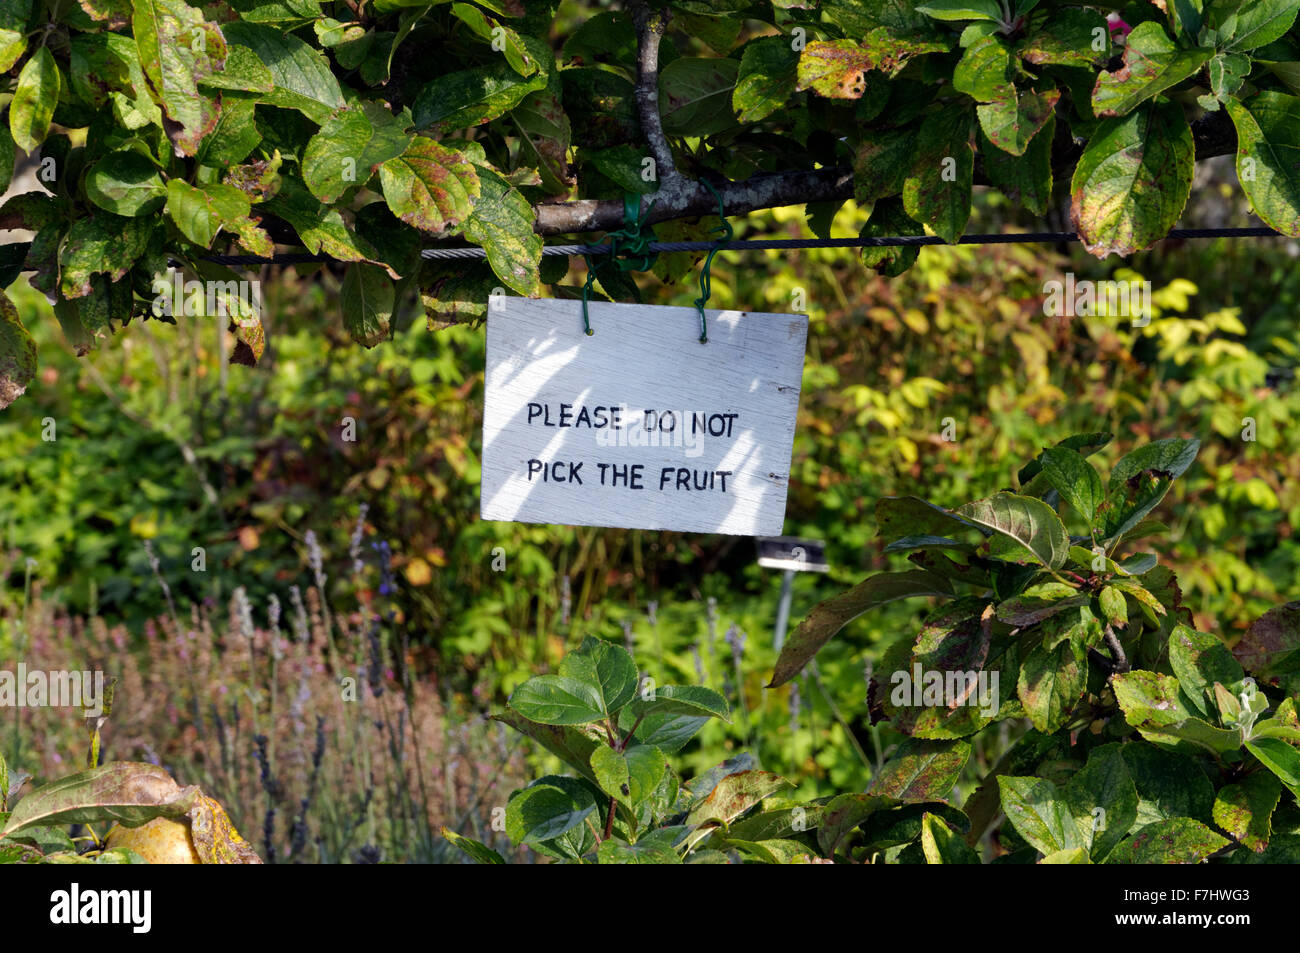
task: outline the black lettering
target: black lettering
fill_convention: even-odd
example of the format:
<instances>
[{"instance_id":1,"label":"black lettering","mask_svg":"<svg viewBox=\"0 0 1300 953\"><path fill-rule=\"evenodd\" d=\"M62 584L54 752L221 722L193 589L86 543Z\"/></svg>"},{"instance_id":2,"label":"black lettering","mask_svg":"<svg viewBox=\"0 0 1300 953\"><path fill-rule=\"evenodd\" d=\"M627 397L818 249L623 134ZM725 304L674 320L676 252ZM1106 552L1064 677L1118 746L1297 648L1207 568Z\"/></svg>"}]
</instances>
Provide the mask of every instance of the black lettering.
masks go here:
<instances>
[{"instance_id":1,"label":"black lettering","mask_svg":"<svg viewBox=\"0 0 1300 953\"><path fill-rule=\"evenodd\" d=\"M606 482L605 474L606 470L610 465L606 463L597 464L600 474L600 484L603 486Z\"/></svg>"},{"instance_id":2,"label":"black lettering","mask_svg":"<svg viewBox=\"0 0 1300 953\"><path fill-rule=\"evenodd\" d=\"M631 475L630 488L639 490L644 488L641 482L642 478L642 472L644 465L638 464L631 467Z\"/></svg>"},{"instance_id":3,"label":"black lettering","mask_svg":"<svg viewBox=\"0 0 1300 953\"><path fill-rule=\"evenodd\" d=\"M584 406L581 407L574 424L575 427L582 426L584 425L590 428L592 426L589 412L587 408Z\"/></svg>"},{"instance_id":4,"label":"black lettering","mask_svg":"<svg viewBox=\"0 0 1300 953\"><path fill-rule=\"evenodd\" d=\"M732 474L732 471L714 471L720 480L720 488L722 492L726 493L726 477Z\"/></svg>"},{"instance_id":5,"label":"black lettering","mask_svg":"<svg viewBox=\"0 0 1300 953\"><path fill-rule=\"evenodd\" d=\"M574 463L570 462L568 465L569 468L567 482L584 485L579 472L584 462Z\"/></svg>"},{"instance_id":6,"label":"black lettering","mask_svg":"<svg viewBox=\"0 0 1300 953\"><path fill-rule=\"evenodd\" d=\"M531 424L534 418L541 415L543 411L542 404L530 402L528 405L528 423Z\"/></svg>"},{"instance_id":7,"label":"black lettering","mask_svg":"<svg viewBox=\"0 0 1300 953\"><path fill-rule=\"evenodd\" d=\"M568 427L573 426L567 420L572 417L572 405L563 403L560 406L560 410L559 427Z\"/></svg>"},{"instance_id":8,"label":"black lettering","mask_svg":"<svg viewBox=\"0 0 1300 953\"><path fill-rule=\"evenodd\" d=\"M687 468L678 468L676 478L676 489L685 489L689 491L690 487L690 479L691 471Z\"/></svg>"},{"instance_id":9,"label":"black lettering","mask_svg":"<svg viewBox=\"0 0 1300 953\"><path fill-rule=\"evenodd\" d=\"M665 488L665 484L669 482L676 469L672 467L665 467L661 469L660 488L661 492Z\"/></svg>"},{"instance_id":10,"label":"black lettering","mask_svg":"<svg viewBox=\"0 0 1300 953\"><path fill-rule=\"evenodd\" d=\"M528 478L530 482L536 473L543 470L544 466L540 460L535 459L531 459L527 462L528 470Z\"/></svg>"}]
</instances>

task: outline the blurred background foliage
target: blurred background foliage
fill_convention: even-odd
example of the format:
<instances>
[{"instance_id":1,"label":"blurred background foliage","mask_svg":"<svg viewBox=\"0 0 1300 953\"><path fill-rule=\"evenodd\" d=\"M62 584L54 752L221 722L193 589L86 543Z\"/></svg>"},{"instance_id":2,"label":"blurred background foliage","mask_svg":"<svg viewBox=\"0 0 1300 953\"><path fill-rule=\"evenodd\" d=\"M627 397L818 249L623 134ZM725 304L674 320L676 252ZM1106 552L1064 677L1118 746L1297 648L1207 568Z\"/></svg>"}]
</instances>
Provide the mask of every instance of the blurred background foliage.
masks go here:
<instances>
[{"instance_id":1,"label":"blurred background foliage","mask_svg":"<svg viewBox=\"0 0 1300 953\"><path fill-rule=\"evenodd\" d=\"M686 775L746 746L769 768L800 781L805 796L862 788L898 737L867 724L865 675L888 641L913 634L918 605L898 602L858 620L822 651L811 677L768 691L779 574L758 568L750 538L482 522L477 518L484 332L467 324L430 331L415 301L395 322L394 340L368 351L351 344L336 321L339 278L327 268L307 266L262 274L268 349L257 369L224 366L215 322L148 323L116 336L85 361L72 357L43 296L19 281L10 292L42 349L41 377L0 420L0 657L13 658L35 618L92 617L122 633L126 651L145 650L147 627L177 606L224 607L240 587L260 629L274 597L287 606L291 587L321 583L323 602L388 607L373 623L391 651L395 684L432 684L446 712L464 722L499 704L516 684L551 667L587 634L628 643L658 681L706 683L726 692L737 710L731 726L712 724L682 756ZM1300 591L1300 456L1294 451L1300 274L1295 243L1282 240L1167 242L1119 267L1062 246L929 247L902 278L877 278L844 250L720 254L713 266L713 306L789 312L803 301L811 320L785 532L825 540L831 573L796 577L793 615L890 563L874 536L874 501L911 493L952 506L1011 485L1017 468L1042 448L1080 430L1116 433L1099 469L1136 445L1168 436L1200 437L1201 456L1159 511L1172 530L1167 549L1198 627L1232 640L1255 617ZM1118 316L1046 315L1043 286L1066 276L1150 280L1155 309L1147 327ZM809 237L802 207L750 215L736 235ZM638 277L646 302L690 305L699 268L678 267L679 283ZM1211 176L1184 222L1218 222L1236 193ZM971 231L997 231L1006 210L993 194L980 195ZM838 212L833 234L856 235L865 215L850 203ZM257 828L259 799L234 794L233 815ZM982 773L1007 739L993 737L968 770ZM310 530L320 542L324 578L313 578ZM114 750L112 722L105 730L107 757L141 757L139 750ZM388 542L392 559L357 555L376 541ZM576 260L562 284L580 284L583 266ZM194 571L196 546L203 549L205 572Z\"/></svg>"}]
</instances>

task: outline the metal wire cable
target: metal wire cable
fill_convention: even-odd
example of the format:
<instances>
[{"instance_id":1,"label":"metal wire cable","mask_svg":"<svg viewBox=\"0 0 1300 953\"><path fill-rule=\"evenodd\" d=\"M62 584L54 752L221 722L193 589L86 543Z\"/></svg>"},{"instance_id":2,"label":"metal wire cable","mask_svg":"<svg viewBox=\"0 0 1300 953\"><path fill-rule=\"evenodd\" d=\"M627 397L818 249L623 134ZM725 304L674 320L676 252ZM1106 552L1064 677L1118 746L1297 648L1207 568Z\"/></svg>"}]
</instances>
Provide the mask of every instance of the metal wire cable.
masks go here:
<instances>
[{"instance_id":1,"label":"metal wire cable","mask_svg":"<svg viewBox=\"0 0 1300 953\"><path fill-rule=\"evenodd\" d=\"M651 253L698 252L737 250L844 248L929 246L948 244L939 236L882 236L870 237L819 239L766 239L682 242L649 242L645 249ZM1075 232L1010 233L976 234L961 237L956 244L964 245L1023 244L1052 244L1079 241ZM1287 237L1270 228L1257 226L1233 228L1191 228L1171 230L1164 240L1182 239ZM267 257L247 255L213 255L202 260L227 265L289 264L334 261L330 256L301 253L286 253ZM478 247L423 248L421 258L436 260L473 260L486 258L485 249ZM546 256L577 256L610 254L611 245L559 244L544 246L542 254Z\"/></svg>"}]
</instances>

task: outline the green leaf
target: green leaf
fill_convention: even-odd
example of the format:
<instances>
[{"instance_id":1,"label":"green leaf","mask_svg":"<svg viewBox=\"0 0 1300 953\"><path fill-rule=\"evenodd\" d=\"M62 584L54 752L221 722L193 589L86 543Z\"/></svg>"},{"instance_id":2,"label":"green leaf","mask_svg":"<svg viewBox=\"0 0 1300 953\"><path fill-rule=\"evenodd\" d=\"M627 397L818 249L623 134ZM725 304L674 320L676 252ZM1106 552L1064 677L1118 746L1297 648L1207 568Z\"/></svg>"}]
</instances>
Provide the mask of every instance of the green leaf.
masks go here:
<instances>
[{"instance_id":1,"label":"green leaf","mask_svg":"<svg viewBox=\"0 0 1300 953\"><path fill-rule=\"evenodd\" d=\"M687 828L681 826L673 826L650 831L633 845L614 838L602 841L598 849L598 861L602 864L678 864L682 862L675 846Z\"/></svg>"},{"instance_id":2,"label":"green leaf","mask_svg":"<svg viewBox=\"0 0 1300 953\"><path fill-rule=\"evenodd\" d=\"M1178 817L1191 817L1207 821L1211 818L1214 788L1194 757L1145 744L1124 744L1121 752L1139 796L1137 828L1157 821Z\"/></svg>"},{"instance_id":3,"label":"green leaf","mask_svg":"<svg viewBox=\"0 0 1300 953\"><path fill-rule=\"evenodd\" d=\"M966 504L954 511L957 516L987 528L1019 544L1042 564L1054 569L1063 565L1068 557L1069 545L1068 533L1053 509L1040 500L1006 493L1001 493L993 497Z\"/></svg>"},{"instance_id":4,"label":"green leaf","mask_svg":"<svg viewBox=\"0 0 1300 953\"><path fill-rule=\"evenodd\" d=\"M270 93L259 94L261 101L278 107L296 110L317 123L324 123L331 113L347 105L340 87L324 55L296 36L268 26L242 21L227 23L223 28L228 42L246 47L251 50L269 71L273 80L273 88Z\"/></svg>"},{"instance_id":5,"label":"green leaf","mask_svg":"<svg viewBox=\"0 0 1300 953\"><path fill-rule=\"evenodd\" d=\"M900 197L891 197L875 202L868 221L859 232L861 238L875 238L924 234L924 228L907 215ZM908 247L888 246L876 247L864 246L861 253L864 264L886 277L896 277L909 269L916 262L920 249L914 246Z\"/></svg>"},{"instance_id":6,"label":"green leaf","mask_svg":"<svg viewBox=\"0 0 1300 953\"><path fill-rule=\"evenodd\" d=\"M536 214L530 202L520 191L491 169L480 166L478 173L481 193L464 225L465 238L485 248L488 261L494 272L506 286L524 296L537 297L541 292L539 272L544 239L533 230Z\"/></svg>"},{"instance_id":7,"label":"green leaf","mask_svg":"<svg viewBox=\"0 0 1300 953\"><path fill-rule=\"evenodd\" d=\"M718 692L703 686L686 686L667 685L656 686L650 699L636 698L630 706L637 716L657 714L716 717L729 722L729 710L726 700Z\"/></svg>"},{"instance_id":8,"label":"green leaf","mask_svg":"<svg viewBox=\"0 0 1300 953\"><path fill-rule=\"evenodd\" d=\"M1112 253L1126 255L1147 248L1167 235L1181 214L1190 192L1194 159L1193 137L1180 104L1159 100L1145 105L1124 117L1100 122L1079 160L1071 184L1073 222L1089 253L1103 258Z\"/></svg>"},{"instance_id":9,"label":"green leaf","mask_svg":"<svg viewBox=\"0 0 1300 953\"><path fill-rule=\"evenodd\" d=\"M767 797L784 788L793 786L790 781L768 772L750 770L727 775L719 781L705 798L692 808L685 822L687 826L699 828L706 825L729 824Z\"/></svg>"},{"instance_id":10,"label":"green leaf","mask_svg":"<svg viewBox=\"0 0 1300 953\"><path fill-rule=\"evenodd\" d=\"M1087 681L1087 661L1081 638L1072 634L1051 646L1035 645L1023 659L1018 682L1018 695L1034 727L1044 733L1054 732L1068 721L1075 704L1083 695Z\"/></svg>"},{"instance_id":11,"label":"green leaf","mask_svg":"<svg viewBox=\"0 0 1300 953\"><path fill-rule=\"evenodd\" d=\"M906 126L897 129L881 130L864 130L853 160L856 201L866 204L874 203L876 200L901 193L915 151L916 127ZM879 516L880 502L876 508Z\"/></svg>"},{"instance_id":12,"label":"green leaf","mask_svg":"<svg viewBox=\"0 0 1300 953\"><path fill-rule=\"evenodd\" d=\"M1208 70L1211 90L1218 102L1226 102L1234 97L1242 87L1251 70L1252 65L1250 60L1246 55L1235 53L1220 53L1210 61Z\"/></svg>"},{"instance_id":13,"label":"green leaf","mask_svg":"<svg viewBox=\"0 0 1300 953\"><path fill-rule=\"evenodd\" d=\"M1055 785L1049 780L1033 777L998 776L997 781L1003 810L1018 833L1042 853L1049 856L1060 851L1087 846L1081 837L1074 817Z\"/></svg>"},{"instance_id":14,"label":"green leaf","mask_svg":"<svg viewBox=\"0 0 1300 953\"><path fill-rule=\"evenodd\" d=\"M1123 758L1120 744L1111 743L1095 748L1089 753L1086 765L1068 780L1064 793L1065 800L1077 826L1082 844L1087 847L1093 860L1099 863L1123 840L1137 819L1138 793Z\"/></svg>"},{"instance_id":15,"label":"green leaf","mask_svg":"<svg viewBox=\"0 0 1300 953\"><path fill-rule=\"evenodd\" d=\"M1189 745L1220 754L1236 751L1242 744L1238 731L1217 728L1194 716L1185 706L1178 681L1171 677L1147 671L1134 671L1117 675L1111 680L1115 695L1128 723L1135 728L1149 741L1180 750Z\"/></svg>"},{"instance_id":16,"label":"green leaf","mask_svg":"<svg viewBox=\"0 0 1300 953\"><path fill-rule=\"evenodd\" d=\"M1245 670L1261 678L1268 679L1300 670L1300 600L1271 609L1253 622L1247 631L1233 647L1232 653Z\"/></svg>"},{"instance_id":17,"label":"green leaf","mask_svg":"<svg viewBox=\"0 0 1300 953\"><path fill-rule=\"evenodd\" d=\"M444 826L441 829L442 836L477 863L492 865L502 865L506 863L505 859L496 851L482 843L454 832Z\"/></svg>"},{"instance_id":18,"label":"green leaf","mask_svg":"<svg viewBox=\"0 0 1300 953\"><path fill-rule=\"evenodd\" d=\"M1080 847L1060 851L1044 856L1040 863L1053 865L1062 864L1092 864L1089 853L1085 848Z\"/></svg>"},{"instance_id":19,"label":"green leaf","mask_svg":"<svg viewBox=\"0 0 1300 953\"><path fill-rule=\"evenodd\" d=\"M1257 771L1244 777L1240 782L1226 785L1217 792L1213 808L1213 818L1215 823L1251 851L1262 852L1268 845L1271 834L1271 817L1280 800L1282 787L1277 777L1269 772Z\"/></svg>"},{"instance_id":20,"label":"green leaf","mask_svg":"<svg viewBox=\"0 0 1300 953\"><path fill-rule=\"evenodd\" d=\"M591 768L602 791L631 808L635 808L653 793L664 777L667 767L665 755L658 748L648 745L634 745L624 752L617 751L606 744L596 748L591 757Z\"/></svg>"},{"instance_id":21,"label":"green leaf","mask_svg":"<svg viewBox=\"0 0 1300 953\"><path fill-rule=\"evenodd\" d=\"M137 152L124 150L111 153L92 166L86 175L85 184L86 196L97 206L115 214L126 216L144 215L156 211L166 199L167 192L157 168L151 160Z\"/></svg>"},{"instance_id":22,"label":"green leaf","mask_svg":"<svg viewBox=\"0 0 1300 953\"><path fill-rule=\"evenodd\" d=\"M219 114L219 99L198 89L199 81L211 77L225 60L227 47L222 30L205 20L201 12L181 0L133 0L132 28L142 69L151 89L165 116L164 127L179 155L194 156L203 138L213 131Z\"/></svg>"},{"instance_id":23,"label":"green leaf","mask_svg":"<svg viewBox=\"0 0 1300 953\"><path fill-rule=\"evenodd\" d=\"M403 154L382 164L379 173L382 190L389 207L398 218L423 231L436 236L444 235L460 225L471 213L482 189L478 173L467 157L460 152L445 147L427 137L417 136Z\"/></svg>"},{"instance_id":24,"label":"green leaf","mask_svg":"<svg viewBox=\"0 0 1300 953\"><path fill-rule=\"evenodd\" d=\"M1227 50L1244 51L1264 46L1281 38L1291 29L1300 10L1300 3L1290 0L1238 0L1238 2L1218 2L1208 5L1206 12L1207 25L1220 33L1220 42Z\"/></svg>"},{"instance_id":25,"label":"green leaf","mask_svg":"<svg viewBox=\"0 0 1300 953\"><path fill-rule=\"evenodd\" d=\"M1143 827L1111 852L1107 864L1177 864L1200 863L1210 855L1228 846L1230 842L1199 822L1187 817L1176 817Z\"/></svg>"},{"instance_id":26,"label":"green leaf","mask_svg":"<svg viewBox=\"0 0 1300 953\"><path fill-rule=\"evenodd\" d=\"M916 11L942 21L985 20L999 23L1002 19L1002 12L996 0L927 0L927 2L915 7Z\"/></svg>"},{"instance_id":27,"label":"green leaf","mask_svg":"<svg viewBox=\"0 0 1300 953\"><path fill-rule=\"evenodd\" d=\"M37 367L37 353L34 341L20 320L16 307L4 292L0 289L0 409L6 408L22 395L35 376Z\"/></svg>"},{"instance_id":28,"label":"green leaf","mask_svg":"<svg viewBox=\"0 0 1300 953\"><path fill-rule=\"evenodd\" d=\"M874 796L890 797L905 802L944 800L951 791L971 754L970 744L962 740L928 740L907 738L873 779L868 793Z\"/></svg>"},{"instance_id":29,"label":"green leaf","mask_svg":"<svg viewBox=\"0 0 1300 953\"><path fill-rule=\"evenodd\" d=\"M1296 797L1300 800L1300 749L1278 738L1268 737L1258 737L1246 743L1246 748L1278 778Z\"/></svg>"},{"instance_id":30,"label":"green leaf","mask_svg":"<svg viewBox=\"0 0 1300 953\"><path fill-rule=\"evenodd\" d=\"M556 675L544 675L532 678L517 687L508 700L508 705L530 720L548 725L573 725L594 722L605 717L603 701L596 687L574 679Z\"/></svg>"},{"instance_id":31,"label":"green leaf","mask_svg":"<svg viewBox=\"0 0 1300 953\"><path fill-rule=\"evenodd\" d=\"M999 620L1018 627L1032 626L1070 608L1087 604L1089 596L1066 583L1049 581L1030 587L1018 595L998 603L996 614Z\"/></svg>"},{"instance_id":32,"label":"green leaf","mask_svg":"<svg viewBox=\"0 0 1300 953\"><path fill-rule=\"evenodd\" d=\"M1060 96L1059 91L1053 88L1036 91L1015 88L1007 98L979 105L976 110L982 131L989 141L1000 150L1016 156L1023 155L1040 133L1054 118L1054 111Z\"/></svg>"},{"instance_id":33,"label":"green leaf","mask_svg":"<svg viewBox=\"0 0 1300 953\"><path fill-rule=\"evenodd\" d=\"M546 87L548 79L545 72L539 71L528 77L522 76L503 60L486 66L452 72L437 77L422 88L412 104L412 117L417 128L426 129L436 126L447 129L457 129L478 125L499 117L510 111L531 93Z\"/></svg>"},{"instance_id":34,"label":"green leaf","mask_svg":"<svg viewBox=\"0 0 1300 953\"><path fill-rule=\"evenodd\" d=\"M251 49L237 45L230 45L227 49L226 61L209 75L197 77L199 85L211 88L260 93L271 93L275 87L274 76Z\"/></svg>"},{"instance_id":35,"label":"green leaf","mask_svg":"<svg viewBox=\"0 0 1300 953\"><path fill-rule=\"evenodd\" d=\"M995 34L983 37L967 47L962 57L954 69L952 80L954 88L982 103L1015 98L1011 53L1004 40Z\"/></svg>"},{"instance_id":36,"label":"green leaf","mask_svg":"<svg viewBox=\"0 0 1300 953\"><path fill-rule=\"evenodd\" d=\"M1034 215L1044 215L1050 201L1053 182L1051 163L1051 145L1055 131L1055 117L1052 113L1039 131L1029 142L1022 155L1015 155L992 144L981 127L980 134L980 152L990 184L999 190L1013 202L1017 202Z\"/></svg>"},{"instance_id":37,"label":"green leaf","mask_svg":"<svg viewBox=\"0 0 1300 953\"><path fill-rule=\"evenodd\" d=\"M555 726L532 721L518 712L508 709L491 717L496 720L511 727L538 743L590 781L596 782L590 766L591 754L601 742L595 730L566 726Z\"/></svg>"},{"instance_id":38,"label":"green leaf","mask_svg":"<svg viewBox=\"0 0 1300 953\"><path fill-rule=\"evenodd\" d=\"M1150 20L1138 24L1126 38L1123 67L1115 73L1102 72L1099 76L1092 96L1092 108L1098 118L1123 116L1151 98L1197 73L1213 55L1213 50L1180 48L1166 33L1161 22Z\"/></svg>"},{"instance_id":39,"label":"green leaf","mask_svg":"<svg viewBox=\"0 0 1300 953\"><path fill-rule=\"evenodd\" d=\"M467 3L452 3L451 12L478 36L492 45L493 50L501 52L513 70L523 76L530 76L537 72L540 65L530 52L526 38L503 24L490 20L481 10ZM548 61L553 57L547 56Z\"/></svg>"},{"instance_id":40,"label":"green leaf","mask_svg":"<svg viewBox=\"0 0 1300 953\"><path fill-rule=\"evenodd\" d=\"M1094 519L1097 508L1106 498L1100 477L1095 469L1082 455L1071 449L1055 447L1044 451L1040 458L1042 467L1047 479L1058 492L1063 500L1090 524Z\"/></svg>"},{"instance_id":41,"label":"green leaf","mask_svg":"<svg viewBox=\"0 0 1300 953\"><path fill-rule=\"evenodd\" d=\"M1199 632L1179 622L1169 635L1169 660L1184 697L1202 718L1209 718L1214 712L1208 699L1216 682L1229 685L1239 682L1245 676L1242 667L1218 638L1210 634Z\"/></svg>"},{"instance_id":42,"label":"green leaf","mask_svg":"<svg viewBox=\"0 0 1300 953\"><path fill-rule=\"evenodd\" d=\"M376 169L384 163L403 154L410 145L413 138L383 105L374 103L360 103L337 112L325 120L320 130L310 141L302 157L303 180L314 195L324 203L336 203L349 189L365 184Z\"/></svg>"},{"instance_id":43,"label":"green leaf","mask_svg":"<svg viewBox=\"0 0 1300 953\"><path fill-rule=\"evenodd\" d=\"M1227 109L1237 131L1238 145L1236 165L1238 179L1256 213L1269 226L1289 236L1300 236L1300 169L1296 168L1300 155L1300 98L1275 91L1263 91L1244 102L1229 100Z\"/></svg>"},{"instance_id":44,"label":"green leaf","mask_svg":"<svg viewBox=\"0 0 1300 953\"><path fill-rule=\"evenodd\" d=\"M1017 52L1026 62L1036 65L1056 65L1093 68L1107 60L1111 49L1109 33L1104 15L1092 10L1069 7L1051 11L1042 26L1031 32L1017 45Z\"/></svg>"},{"instance_id":45,"label":"green leaf","mask_svg":"<svg viewBox=\"0 0 1300 953\"><path fill-rule=\"evenodd\" d=\"M59 288L62 295L69 298L83 297L92 293L91 278L96 274L106 274L113 283L122 278L145 251L157 223L150 217L124 217L101 212L90 217L78 219L69 230L59 252L60 283Z\"/></svg>"},{"instance_id":46,"label":"green leaf","mask_svg":"<svg viewBox=\"0 0 1300 953\"><path fill-rule=\"evenodd\" d=\"M877 535L887 540L913 536L929 536L950 537L959 532L968 533L972 531L988 533L973 523L961 518L916 496L901 497L885 497L878 500L875 509Z\"/></svg>"},{"instance_id":47,"label":"green leaf","mask_svg":"<svg viewBox=\"0 0 1300 953\"><path fill-rule=\"evenodd\" d=\"M832 857L841 841L854 829L863 823L878 810L887 810L897 806L899 802L892 798L863 794L844 794L834 798L825 805L818 829L818 843L825 857Z\"/></svg>"},{"instance_id":48,"label":"green leaf","mask_svg":"<svg viewBox=\"0 0 1300 953\"><path fill-rule=\"evenodd\" d=\"M951 583L941 576L922 570L879 573L845 592L817 604L795 630L784 645L768 687L776 687L790 680L816 655L817 651L851 620L876 607L899 599L933 595L952 595Z\"/></svg>"},{"instance_id":49,"label":"green leaf","mask_svg":"<svg viewBox=\"0 0 1300 953\"><path fill-rule=\"evenodd\" d=\"M1100 525L1094 523L1104 541L1114 540L1134 527L1161 502L1175 479L1182 475L1193 463L1199 449L1199 441L1173 438L1152 442L1136 449L1119 460L1110 474L1105 502L1097 508Z\"/></svg>"},{"instance_id":50,"label":"green leaf","mask_svg":"<svg viewBox=\"0 0 1300 953\"><path fill-rule=\"evenodd\" d=\"M742 123L754 123L766 118L785 106L796 91L800 54L786 36L759 37L745 45L738 68L732 100L732 107Z\"/></svg>"},{"instance_id":51,"label":"green leaf","mask_svg":"<svg viewBox=\"0 0 1300 953\"><path fill-rule=\"evenodd\" d=\"M222 227L233 228L235 221L248 217L250 205L247 195L234 186L214 183L197 188L176 177L167 183L167 212L188 241L209 249L213 239Z\"/></svg>"},{"instance_id":52,"label":"green leaf","mask_svg":"<svg viewBox=\"0 0 1300 953\"><path fill-rule=\"evenodd\" d=\"M876 811L863 822L861 842L864 850L869 853L915 842L921 837L923 818L926 813L935 814L960 833L967 834L970 829L970 821L964 813L945 803L931 801L902 805L893 809ZM919 844L915 844L918 864L924 857Z\"/></svg>"},{"instance_id":53,"label":"green leaf","mask_svg":"<svg viewBox=\"0 0 1300 953\"><path fill-rule=\"evenodd\" d=\"M541 89L530 94L510 113L521 134L520 147L528 163L538 167L545 189L552 194L565 194L573 183L573 177L569 170L568 153L572 139L571 124L558 95L549 89Z\"/></svg>"},{"instance_id":54,"label":"green leaf","mask_svg":"<svg viewBox=\"0 0 1300 953\"><path fill-rule=\"evenodd\" d=\"M137 827L157 817L179 817L189 812L199 788L179 786L166 771L154 765L131 762L114 762L103 766L66 776L30 792L15 807L0 833L0 837L6 837L26 828L80 823L97 825L115 821L127 827Z\"/></svg>"},{"instance_id":55,"label":"green leaf","mask_svg":"<svg viewBox=\"0 0 1300 953\"><path fill-rule=\"evenodd\" d=\"M47 136L60 95L61 85L60 72L48 47L42 46L28 60L20 72L8 113L9 127L14 142L26 152L35 152Z\"/></svg>"},{"instance_id":56,"label":"green leaf","mask_svg":"<svg viewBox=\"0 0 1300 953\"><path fill-rule=\"evenodd\" d=\"M671 136L703 137L717 134L737 125L731 106L741 64L735 60L715 57L679 57L664 67L659 76L659 106L664 133Z\"/></svg>"},{"instance_id":57,"label":"green leaf","mask_svg":"<svg viewBox=\"0 0 1300 953\"><path fill-rule=\"evenodd\" d=\"M555 839L583 823L596 807L594 801L585 803L570 792L542 780L513 793L507 803L505 820L506 832L513 843L535 845Z\"/></svg>"},{"instance_id":58,"label":"green leaf","mask_svg":"<svg viewBox=\"0 0 1300 953\"><path fill-rule=\"evenodd\" d=\"M973 151L970 145L972 109L965 105L953 105L926 114L916 138L916 155L903 188L903 205L908 216L930 228L947 242L954 243L963 233L970 215L973 168Z\"/></svg>"},{"instance_id":59,"label":"green leaf","mask_svg":"<svg viewBox=\"0 0 1300 953\"><path fill-rule=\"evenodd\" d=\"M395 298L395 289L392 281L382 269L368 264L356 263L349 265L341 286L340 303L344 325L355 342L370 348L388 339Z\"/></svg>"},{"instance_id":60,"label":"green leaf","mask_svg":"<svg viewBox=\"0 0 1300 953\"><path fill-rule=\"evenodd\" d=\"M200 164L218 167L234 164L243 161L262 140L262 136L257 127L255 119L256 104L250 99L239 99L229 96L223 99L223 107L213 132L202 141L196 154L196 159Z\"/></svg>"},{"instance_id":61,"label":"green leaf","mask_svg":"<svg viewBox=\"0 0 1300 953\"><path fill-rule=\"evenodd\" d=\"M1126 627L1128 619L1127 601L1122 590L1115 586L1109 585L1104 587L1098 595L1099 606L1106 622L1117 629L1122 629Z\"/></svg>"},{"instance_id":62,"label":"green leaf","mask_svg":"<svg viewBox=\"0 0 1300 953\"><path fill-rule=\"evenodd\" d=\"M560 665L559 674L587 684L596 690L602 712L607 716L616 714L635 697L639 676L634 660L628 651L620 646L589 636L584 639L580 649L565 656Z\"/></svg>"},{"instance_id":63,"label":"green leaf","mask_svg":"<svg viewBox=\"0 0 1300 953\"><path fill-rule=\"evenodd\" d=\"M31 16L33 0L7 0L0 8L0 73L7 73L23 54L27 46L27 25Z\"/></svg>"},{"instance_id":64,"label":"green leaf","mask_svg":"<svg viewBox=\"0 0 1300 953\"><path fill-rule=\"evenodd\" d=\"M981 864L978 854L940 818L934 814L926 813L923 817L921 843L928 864Z\"/></svg>"}]
</instances>

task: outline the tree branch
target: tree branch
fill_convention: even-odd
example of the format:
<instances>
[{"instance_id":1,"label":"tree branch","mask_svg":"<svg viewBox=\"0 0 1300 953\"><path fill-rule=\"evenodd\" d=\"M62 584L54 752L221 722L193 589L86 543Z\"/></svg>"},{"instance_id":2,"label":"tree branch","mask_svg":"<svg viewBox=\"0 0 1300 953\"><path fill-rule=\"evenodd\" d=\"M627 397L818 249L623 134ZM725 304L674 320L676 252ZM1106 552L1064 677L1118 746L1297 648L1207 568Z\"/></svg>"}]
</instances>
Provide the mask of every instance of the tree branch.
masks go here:
<instances>
[{"instance_id":1,"label":"tree branch","mask_svg":"<svg viewBox=\"0 0 1300 953\"><path fill-rule=\"evenodd\" d=\"M726 183L718 190L728 215L740 215L763 209L814 202L851 199L854 193L853 172L846 166L765 174L737 183ZM622 200L583 200L537 206L535 231L544 236L618 229L623 220ZM671 164L670 152L667 167L655 152L660 179L660 191L654 195L656 205L646 220L651 223L702 216L716 212L716 201L706 189L681 175ZM1236 151L1236 131L1222 109L1192 123L1197 161ZM1053 176L1058 179L1074 167L1083 148L1065 136L1053 151ZM654 152L656 136L662 148L668 148L659 123L656 100L652 123L645 120L640 82L637 101L643 108L642 128L655 130L646 134ZM989 185L987 178L977 166L975 184ZM675 188L670 191L665 169L670 169Z\"/></svg>"},{"instance_id":2,"label":"tree branch","mask_svg":"<svg viewBox=\"0 0 1300 953\"><path fill-rule=\"evenodd\" d=\"M658 196L661 201L670 200L680 191L684 190L690 185L676 169L671 148L663 131L659 108L659 47L670 17L666 8L651 12L643 0L635 0L630 9L637 36L638 52L637 59L638 73L635 89L635 96L641 128L654 160L656 180L659 184Z\"/></svg>"}]
</instances>

